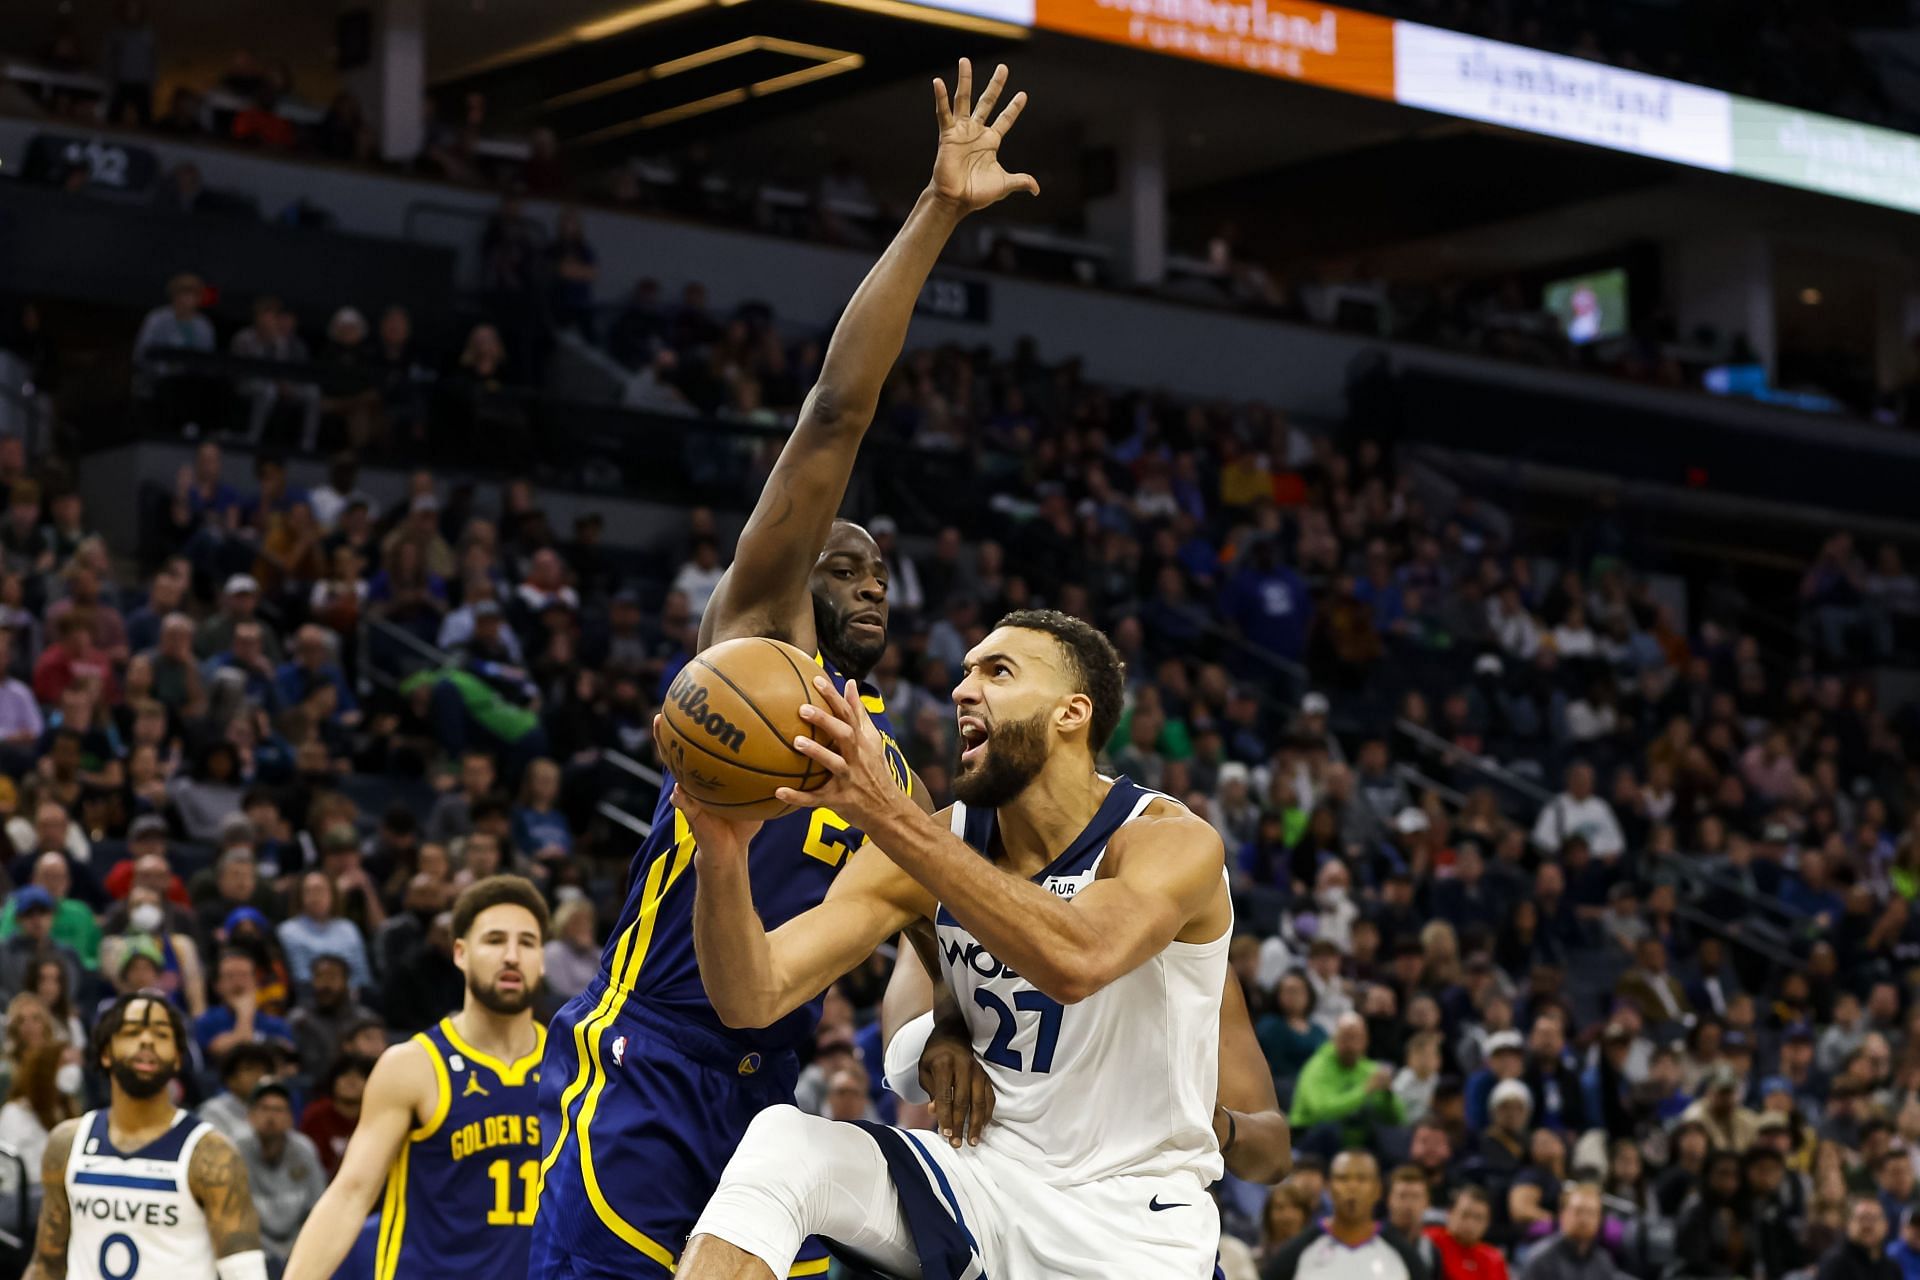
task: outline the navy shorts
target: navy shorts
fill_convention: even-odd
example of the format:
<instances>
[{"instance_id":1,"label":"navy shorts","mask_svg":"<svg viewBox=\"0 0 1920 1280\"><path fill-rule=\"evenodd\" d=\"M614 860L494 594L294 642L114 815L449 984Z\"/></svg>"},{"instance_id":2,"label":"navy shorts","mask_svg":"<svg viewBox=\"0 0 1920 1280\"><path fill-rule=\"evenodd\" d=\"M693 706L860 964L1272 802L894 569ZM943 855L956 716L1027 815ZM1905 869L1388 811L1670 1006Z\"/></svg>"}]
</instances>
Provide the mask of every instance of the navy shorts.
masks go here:
<instances>
[{"instance_id":1,"label":"navy shorts","mask_svg":"<svg viewBox=\"0 0 1920 1280\"><path fill-rule=\"evenodd\" d=\"M549 1030L539 1089L540 1128L548 1143L530 1249L529 1280L634 1280L667 1276L749 1123L766 1106L792 1102L799 1064L792 1053L762 1055L712 1029L652 1008L609 986L602 975L557 1014ZM826 1253L809 1240L790 1274L797 1276L825 1275Z\"/></svg>"}]
</instances>

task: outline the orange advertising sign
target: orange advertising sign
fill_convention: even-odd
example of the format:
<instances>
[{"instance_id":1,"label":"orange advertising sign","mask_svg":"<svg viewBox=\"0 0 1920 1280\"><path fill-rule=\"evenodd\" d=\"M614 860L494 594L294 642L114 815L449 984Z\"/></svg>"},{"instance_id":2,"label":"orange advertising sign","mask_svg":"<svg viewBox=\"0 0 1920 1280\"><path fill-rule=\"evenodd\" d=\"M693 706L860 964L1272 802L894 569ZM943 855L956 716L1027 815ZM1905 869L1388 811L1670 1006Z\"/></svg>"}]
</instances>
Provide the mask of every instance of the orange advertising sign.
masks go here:
<instances>
[{"instance_id":1,"label":"orange advertising sign","mask_svg":"<svg viewBox=\"0 0 1920 1280\"><path fill-rule=\"evenodd\" d=\"M1393 20L1337 7L1290 0L1035 0L1035 27L1266 74L1388 100L1395 98Z\"/></svg>"}]
</instances>

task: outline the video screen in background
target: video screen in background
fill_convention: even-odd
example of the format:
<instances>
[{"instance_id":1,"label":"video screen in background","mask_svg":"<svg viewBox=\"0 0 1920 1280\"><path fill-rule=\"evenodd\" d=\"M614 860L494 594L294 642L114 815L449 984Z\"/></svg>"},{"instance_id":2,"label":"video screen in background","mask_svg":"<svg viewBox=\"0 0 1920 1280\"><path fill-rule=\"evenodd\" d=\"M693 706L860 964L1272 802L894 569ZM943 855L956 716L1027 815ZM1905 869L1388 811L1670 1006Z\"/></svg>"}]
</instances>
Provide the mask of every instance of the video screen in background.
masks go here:
<instances>
[{"instance_id":1,"label":"video screen in background","mask_svg":"<svg viewBox=\"0 0 1920 1280\"><path fill-rule=\"evenodd\" d=\"M1580 345L1625 335L1628 328L1628 282L1625 268L1613 268L1556 281L1547 285L1544 292L1545 309L1558 319L1562 331L1571 343Z\"/></svg>"}]
</instances>

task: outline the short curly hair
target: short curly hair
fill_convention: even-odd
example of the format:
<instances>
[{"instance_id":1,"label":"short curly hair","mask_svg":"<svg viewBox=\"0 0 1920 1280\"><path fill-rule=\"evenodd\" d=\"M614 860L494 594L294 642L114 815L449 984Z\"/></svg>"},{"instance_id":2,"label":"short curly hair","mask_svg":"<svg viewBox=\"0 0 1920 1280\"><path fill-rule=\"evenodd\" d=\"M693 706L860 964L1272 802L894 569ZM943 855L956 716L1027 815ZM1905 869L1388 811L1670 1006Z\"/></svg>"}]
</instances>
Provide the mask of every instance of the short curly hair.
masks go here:
<instances>
[{"instance_id":1,"label":"short curly hair","mask_svg":"<svg viewBox=\"0 0 1920 1280\"><path fill-rule=\"evenodd\" d=\"M1012 611L1000 619L996 627L1015 627L1043 632L1053 637L1068 658L1077 691L1091 698L1089 750L1097 757L1113 733L1123 712L1125 693L1125 665L1106 634L1080 619L1051 608Z\"/></svg>"},{"instance_id":2,"label":"short curly hair","mask_svg":"<svg viewBox=\"0 0 1920 1280\"><path fill-rule=\"evenodd\" d=\"M454 903L451 920L452 936L463 939L470 932L478 916L491 907L506 904L522 906L535 917L543 944L550 936L550 914L548 905L538 889L525 877L509 874L499 874L476 881L463 890Z\"/></svg>"}]
</instances>

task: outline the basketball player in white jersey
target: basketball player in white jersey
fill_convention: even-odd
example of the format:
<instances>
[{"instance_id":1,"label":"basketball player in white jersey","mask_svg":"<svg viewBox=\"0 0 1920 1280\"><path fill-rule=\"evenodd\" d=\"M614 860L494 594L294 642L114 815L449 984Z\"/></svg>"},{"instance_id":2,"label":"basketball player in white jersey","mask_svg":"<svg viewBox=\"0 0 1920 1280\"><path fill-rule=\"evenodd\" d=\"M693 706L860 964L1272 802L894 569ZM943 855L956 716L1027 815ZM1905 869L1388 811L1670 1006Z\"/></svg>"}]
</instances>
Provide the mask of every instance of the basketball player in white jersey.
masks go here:
<instances>
[{"instance_id":1,"label":"basketball player in white jersey","mask_svg":"<svg viewBox=\"0 0 1920 1280\"><path fill-rule=\"evenodd\" d=\"M1219 1219L1207 1192L1244 1118L1216 1105L1219 1016L1232 918L1221 840L1209 825L1163 795L1097 774L1094 754L1115 726L1123 700L1122 667L1108 640L1083 622L1052 611L1012 613L968 655L955 698L963 747L953 807L937 815L905 814L879 789L886 776L881 741L859 706L829 693L797 745L831 775L817 791L779 793L787 803L829 806L862 824L873 842L852 857L823 904L767 934L753 911L744 858L753 825L728 822L675 793L697 836L701 871L694 920L702 974L715 1007L731 1024L759 1025L802 1003L902 929L923 921L935 929L946 1020L962 1019L994 1086L995 1113L977 1145L954 1146L900 1129L826 1121L784 1106L761 1113L734 1156L679 1265L689 1280L763 1280L784 1274L802 1238L815 1233L858 1262L894 1276L940 1280L1039 1275L1068 1280L1203 1280L1214 1273Z\"/></svg>"},{"instance_id":2,"label":"basketball player in white jersey","mask_svg":"<svg viewBox=\"0 0 1920 1280\"><path fill-rule=\"evenodd\" d=\"M95 1063L111 1078L111 1105L55 1127L42 1162L45 1193L30 1278L94 1280L265 1280L267 1271L244 1161L230 1141L205 1121L174 1106L167 1090L186 1054L186 1027L180 1012L156 992L125 995L103 1016L93 1036Z\"/></svg>"}]
</instances>

